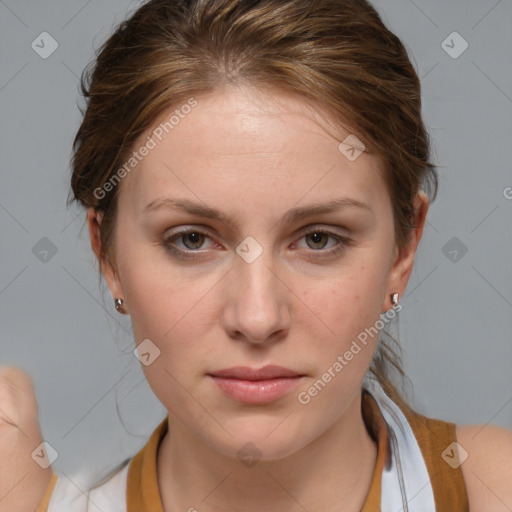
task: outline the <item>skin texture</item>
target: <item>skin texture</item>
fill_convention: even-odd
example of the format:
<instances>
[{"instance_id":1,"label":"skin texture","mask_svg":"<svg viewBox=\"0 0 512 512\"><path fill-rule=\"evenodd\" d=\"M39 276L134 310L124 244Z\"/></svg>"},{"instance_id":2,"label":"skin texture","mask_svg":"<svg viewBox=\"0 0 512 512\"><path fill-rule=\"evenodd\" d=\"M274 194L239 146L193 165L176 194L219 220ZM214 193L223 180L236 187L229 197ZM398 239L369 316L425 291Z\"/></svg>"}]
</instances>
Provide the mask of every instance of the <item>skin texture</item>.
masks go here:
<instances>
[{"instance_id":1,"label":"skin texture","mask_svg":"<svg viewBox=\"0 0 512 512\"><path fill-rule=\"evenodd\" d=\"M456 429L457 441L467 453L467 458L461 465L467 489L471 512L510 512L512 508L512 431L505 428L489 425L458 425ZM459 459L463 459L459 450Z\"/></svg>"},{"instance_id":2,"label":"skin texture","mask_svg":"<svg viewBox=\"0 0 512 512\"><path fill-rule=\"evenodd\" d=\"M165 510L186 510L196 504L202 510L297 510L297 502L308 510L359 510L368 492L377 451L364 425L360 409L362 380L371 361L377 341L375 336L308 405L299 404L297 394L307 389L350 348L352 341L391 307L390 293L404 294L429 203L425 196L418 194L416 228L408 245L399 251L395 244L391 203L376 156L365 153L350 162L337 148L350 131L335 129L327 114L296 97L274 91L270 95L252 88L226 90L197 98L198 104L121 182L115 250L117 269L103 262L103 271L113 297L122 297L132 321L136 344L149 338L161 353L144 371L151 388L170 414L170 430L158 452L158 478ZM282 365L305 375L298 388L266 406L241 404L222 394L206 373L239 365L259 368L268 364ZM185 199L215 208L232 217L235 225L169 208L143 213L145 206L159 198ZM322 204L341 197L364 203L368 208L346 206L333 213L312 215L289 224L283 218L291 208ZM206 233L203 238L177 237L171 245L189 253L198 253L196 259L174 257L161 244L162 239L176 233L179 227ZM261 255L249 264L235 250L247 236L253 237L262 249ZM244 466L236 453L250 441L263 456L254 467ZM102 217L89 210L89 225L93 249L99 255L98 226ZM329 236L305 236L306 227L322 229L349 239L346 245ZM338 255L326 255L335 245L342 248ZM153 128L140 136L141 146ZM169 117L172 108L153 124Z\"/></svg>"},{"instance_id":3,"label":"skin texture","mask_svg":"<svg viewBox=\"0 0 512 512\"><path fill-rule=\"evenodd\" d=\"M408 246L399 251L392 242L391 206L375 161L365 154L352 163L337 153L337 140L327 134L326 117L291 98L281 98L282 106L261 104L261 96L230 93L201 98L198 106L122 183L117 251L118 272L101 261L113 297L122 297L132 320L137 344L149 337L162 350L159 358L143 368L150 384L171 415L170 433L159 448L157 473L165 510L303 510L359 510L367 493L375 460L375 446L365 430L360 411L360 385L377 341L370 342L308 405L300 405L296 395L318 379L346 348L362 326L371 325L380 312L390 308L389 292L404 292L422 231L428 202L424 196L418 196L416 226ZM31 378L19 368L0 368L0 496L0 511L34 512L50 480L51 470L38 467L28 455L42 440L37 418L37 404ZM512 510L512 432L497 426L457 426L457 440L470 455L462 465L472 512L499 512ZM210 371L241 364L260 367L268 363L277 363L308 374L303 384L288 396L267 406L244 406L222 396L204 374ZM144 219L137 210L157 196L190 198L232 213L238 222L238 231L214 220L169 211L152 220ZM216 236L204 240L203 255L191 263L172 258L155 242L171 228L202 224ZM364 222L362 211L350 211L308 218L286 227L281 221L287 210L343 195L370 202L374 215ZM310 254L324 245L302 235L305 225L348 229L357 243L335 257L312 260ZM249 234L264 248L261 256L249 265L234 249ZM240 463L235 453L250 439L262 453L262 459L250 468ZM93 251L100 256L99 225L102 217L89 209L88 222ZM187 239L174 240L183 249ZM321 241L332 248L335 241Z\"/></svg>"}]
</instances>

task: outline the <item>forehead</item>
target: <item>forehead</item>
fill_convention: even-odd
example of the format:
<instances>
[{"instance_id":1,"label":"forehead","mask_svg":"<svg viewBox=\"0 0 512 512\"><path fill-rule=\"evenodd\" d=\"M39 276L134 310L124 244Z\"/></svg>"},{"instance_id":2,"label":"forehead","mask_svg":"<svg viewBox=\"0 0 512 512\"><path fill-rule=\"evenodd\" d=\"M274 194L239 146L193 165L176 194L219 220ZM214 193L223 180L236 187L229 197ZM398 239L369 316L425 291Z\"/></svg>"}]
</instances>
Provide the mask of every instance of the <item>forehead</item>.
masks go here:
<instances>
[{"instance_id":1,"label":"forehead","mask_svg":"<svg viewBox=\"0 0 512 512\"><path fill-rule=\"evenodd\" d=\"M304 99L278 90L271 91L252 88L236 88L232 87L193 99L164 111L134 145L135 152L151 139L153 148L137 161L137 166L122 180L119 201L119 209L129 209L133 215L139 214L149 202L159 197L186 197L240 208L249 207L249 201L259 207L284 202L296 203L302 198L321 200L325 195L337 191L358 200L372 202L384 200L385 188L378 160L375 156L363 153L352 162L339 150L339 143L351 134L350 129L344 128L328 117L327 113Z\"/></svg>"}]
</instances>

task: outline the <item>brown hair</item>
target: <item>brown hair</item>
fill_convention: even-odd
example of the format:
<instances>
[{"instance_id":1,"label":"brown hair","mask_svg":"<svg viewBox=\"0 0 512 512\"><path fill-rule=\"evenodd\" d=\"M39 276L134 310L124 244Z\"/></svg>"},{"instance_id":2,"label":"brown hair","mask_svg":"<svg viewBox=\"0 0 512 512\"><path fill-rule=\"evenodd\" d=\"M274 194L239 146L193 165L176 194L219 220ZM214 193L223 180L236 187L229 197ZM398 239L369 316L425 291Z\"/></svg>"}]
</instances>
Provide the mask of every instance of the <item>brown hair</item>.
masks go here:
<instances>
[{"instance_id":1,"label":"brown hair","mask_svg":"<svg viewBox=\"0 0 512 512\"><path fill-rule=\"evenodd\" d=\"M399 38L387 29L372 6L365 0L152 0L139 7L127 20L123 21L97 52L96 59L82 73L81 90L87 101L83 121L74 139L71 186L75 201L102 212L101 238L103 255L115 267L114 242L118 186L98 200L94 192L103 186L127 160L137 139L164 110L187 101L191 97L215 91L227 85L253 85L263 88L275 87L300 96L325 108L341 126L348 124L369 152L379 155L393 207L396 243L401 247L407 241L413 227L413 198L420 188L434 199L437 191L437 173L430 161L430 143L421 115L421 100L419 79ZM386 390L400 401L387 372L390 363L402 374L399 355L381 339L371 369Z\"/></svg>"}]
</instances>

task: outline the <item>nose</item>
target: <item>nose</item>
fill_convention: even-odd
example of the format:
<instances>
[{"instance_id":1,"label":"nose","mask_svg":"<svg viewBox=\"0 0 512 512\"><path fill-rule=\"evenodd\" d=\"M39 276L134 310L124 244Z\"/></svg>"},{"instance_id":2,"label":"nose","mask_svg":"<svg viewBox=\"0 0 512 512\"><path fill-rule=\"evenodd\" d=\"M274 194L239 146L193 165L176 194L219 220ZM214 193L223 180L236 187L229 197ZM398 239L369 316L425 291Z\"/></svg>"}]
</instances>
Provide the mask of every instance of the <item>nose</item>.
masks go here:
<instances>
[{"instance_id":1,"label":"nose","mask_svg":"<svg viewBox=\"0 0 512 512\"><path fill-rule=\"evenodd\" d=\"M235 260L233 268L226 277L224 295L225 299L222 316L225 330L232 339L237 339L255 345L275 342L285 336L289 329L290 315L288 300L290 295L287 287L282 278L275 269L269 251L263 252L256 260L249 262L238 256Z\"/></svg>"}]
</instances>

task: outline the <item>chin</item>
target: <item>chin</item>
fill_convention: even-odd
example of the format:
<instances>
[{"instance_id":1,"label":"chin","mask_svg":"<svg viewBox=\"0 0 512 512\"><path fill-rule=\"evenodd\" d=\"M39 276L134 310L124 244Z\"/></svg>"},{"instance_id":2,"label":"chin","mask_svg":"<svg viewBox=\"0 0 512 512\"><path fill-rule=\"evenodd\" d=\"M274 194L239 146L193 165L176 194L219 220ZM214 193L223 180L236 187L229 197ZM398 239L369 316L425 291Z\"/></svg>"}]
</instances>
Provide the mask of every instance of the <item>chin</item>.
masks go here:
<instances>
[{"instance_id":1,"label":"chin","mask_svg":"<svg viewBox=\"0 0 512 512\"><path fill-rule=\"evenodd\" d=\"M209 439L208 443L216 451L228 457L239 460L249 467L258 461L273 461L285 458L300 450L312 440L305 436L304 429L282 420L287 416L279 418L249 418L232 422L225 421L221 423L232 436L224 432L221 438Z\"/></svg>"}]
</instances>

